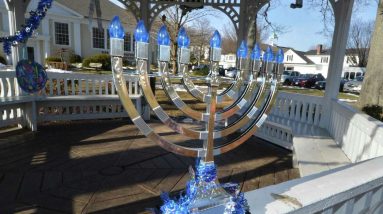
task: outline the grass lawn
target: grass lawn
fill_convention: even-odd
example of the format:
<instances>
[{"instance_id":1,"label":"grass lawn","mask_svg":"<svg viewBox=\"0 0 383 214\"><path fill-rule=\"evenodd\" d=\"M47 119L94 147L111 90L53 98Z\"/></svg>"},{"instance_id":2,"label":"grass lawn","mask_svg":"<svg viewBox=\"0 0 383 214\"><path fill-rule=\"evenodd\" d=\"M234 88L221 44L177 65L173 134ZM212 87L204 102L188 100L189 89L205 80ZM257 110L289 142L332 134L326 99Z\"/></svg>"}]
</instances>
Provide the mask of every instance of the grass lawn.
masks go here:
<instances>
[{"instance_id":1,"label":"grass lawn","mask_svg":"<svg viewBox=\"0 0 383 214\"><path fill-rule=\"evenodd\" d=\"M302 94L306 95L317 96L324 96L324 90L310 89L305 88L289 87L280 86L278 89L280 91L292 93ZM338 96L338 99L344 99L356 101L358 99L358 95L340 92Z\"/></svg>"}]
</instances>

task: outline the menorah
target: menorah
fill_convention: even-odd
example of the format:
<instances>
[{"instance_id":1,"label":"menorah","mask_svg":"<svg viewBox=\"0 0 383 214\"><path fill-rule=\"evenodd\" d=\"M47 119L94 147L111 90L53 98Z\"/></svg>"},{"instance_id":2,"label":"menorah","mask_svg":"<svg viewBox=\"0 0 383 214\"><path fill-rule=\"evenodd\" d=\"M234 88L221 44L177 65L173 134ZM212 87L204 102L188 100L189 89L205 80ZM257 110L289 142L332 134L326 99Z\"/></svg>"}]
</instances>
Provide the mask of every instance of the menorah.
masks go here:
<instances>
[{"instance_id":1,"label":"menorah","mask_svg":"<svg viewBox=\"0 0 383 214\"><path fill-rule=\"evenodd\" d=\"M165 25L160 28L157 38L158 46L158 74L148 74L149 46L149 34L146 29L143 21L139 21L134 34L136 42L135 54L137 70L131 74L139 77L139 83L148 104L160 121L174 131L190 138L200 140L200 147L191 147L170 142L155 132L143 119L130 98L123 73L124 40L125 32L117 16L112 21L109 29L110 35L112 70L117 91L124 107L133 122L144 135L168 151L184 156L197 157L196 171L190 169L191 179L187 184L185 193L180 195L177 199L170 199L165 193L162 197L165 203L161 208L162 213L244 213L246 209L246 201L236 184L219 184L217 177L217 171L214 162L214 156L230 151L248 140L266 119L271 106L271 102L277 89L277 80L283 67L283 52L280 48L275 56L270 46L261 56L263 52L257 43L252 51L249 61L248 56L248 49L246 43L242 42L237 52L238 62L238 72L235 79L218 76L218 71L221 54L221 36L216 30L210 41L210 72L207 76L201 77L192 76L188 68L190 61L190 40L184 27L179 30L177 41L178 46L177 55L178 72L177 76L168 70L171 59L170 37ZM149 80L150 76L160 77L163 89L176 107L189 117L203 124L201 129L194 129L177 122L168 115L157 101L151 88ZM199 101L206 103L206 112L196 111L186 104L175 89L172 83L173 79L180 79L186 90ZM207 92L200 90L194 83L195 79L205 82L208 87ZM229 105L217 112L216 105L224 100L230 100ZM218 93L219 86L224 83L229 85L226 89ZM223 121L227 122L219 127L215 124ZM264 93L266 97L262 103L260 99ZM259 101L261 105L256 107ZM220 143L216 143L219 139Z\"/></svg>"}]
</instances>

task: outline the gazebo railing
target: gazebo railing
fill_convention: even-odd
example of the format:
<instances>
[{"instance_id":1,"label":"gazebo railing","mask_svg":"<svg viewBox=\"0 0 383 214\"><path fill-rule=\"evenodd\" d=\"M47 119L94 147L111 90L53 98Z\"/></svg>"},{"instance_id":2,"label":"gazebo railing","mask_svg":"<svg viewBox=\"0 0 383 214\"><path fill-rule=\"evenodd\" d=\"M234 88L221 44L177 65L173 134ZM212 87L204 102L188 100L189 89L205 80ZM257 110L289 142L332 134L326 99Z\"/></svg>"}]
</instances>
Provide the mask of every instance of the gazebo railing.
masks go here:
<instances>
[{"instance_id":1,"label":"gazebo railing","mask_svg":"<svg viewBox=\"0 0 383 214\"><path fill-rule=\"evenodd\" d=\"M383 155L383 123L363 113L359 112L341 101L333 100L332 103L330 122L328 130L331 135L344 152L352 162L357 162L381 156Z\"/></svg>"}]
</instances>

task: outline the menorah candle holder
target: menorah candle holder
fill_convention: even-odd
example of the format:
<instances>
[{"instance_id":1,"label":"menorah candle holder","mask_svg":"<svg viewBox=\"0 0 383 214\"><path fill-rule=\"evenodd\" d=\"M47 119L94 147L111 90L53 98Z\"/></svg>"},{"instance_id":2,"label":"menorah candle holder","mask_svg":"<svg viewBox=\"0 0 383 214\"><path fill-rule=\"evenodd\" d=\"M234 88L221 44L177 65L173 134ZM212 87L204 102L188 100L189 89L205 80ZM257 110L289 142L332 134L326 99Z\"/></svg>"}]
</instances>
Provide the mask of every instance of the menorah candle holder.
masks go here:
<instances>
[{"instance_id":1,"label":"menorah candle holder","mask_svg":"<svg viewBox=\"0 0 383 214\"><path fill-rule=\"evenodd\" d=\"M214 32L213 36L210 42L210 73L204 77L192 77L188 68L190 61L190 40L184 27L180 29L177 40L178 44L178 75L174 75L169 71L170 55L170 38L165 25L160 28L157 39L158 45L158 72L155 76L160 78L163 89L174 105L186 115L196 121L203 124L204 130L194 129L177 122L168 115L156 100L150 85L148 71L149 35L142 21L139 21L135 30L137 71L131 74L139 77L139 83L148 104L160 121L176 132L192 139L199 139L202 143L200 148L189 147L176 144L167 140L155 132L143 119L130 98L126 85L122 67L124 30L117 16L112 21L109 29L111 44L111 57L113 76L118 94L122 104L133 122L142 133L163 148L176 154L198 158L195 169L190 168L190 178L185 190L179 197L172 199L165 193L161 195L164 203L161 207L161 213L245 213L248 208L247 203L239 189L239 185L231 183L223 184L218 183L217 170L214 160L214 156L230 151L248 140L267 118L267 114L271 107L271 103L277 88L277 78L283 65L283 52L280 48L275 57L270 46L261 59L261 50L258 44L253 48L250 61L248 57L248 51L246 43L242 42L237 52L238 62L238 72L235 79L222 77L218 75L219 62L221 57L221 37L218 31ZM181 79L186 90L198 100L207 104L206 112L199 112L189 107L182 99L174 88L171 79ZM208 87L208 92L202 91L192 83L196 79L205 81ZM216 104L228 99L232 101L223 110L217 111ZM263 93L267 94L260 108L255 107ZM218 88L223 83L231 84L222 92L218 94ZM227 141L218 144L216 140L230 136ZM226 125L218 128L217 123L227 121Z\"/></svg>"}]
</instances>

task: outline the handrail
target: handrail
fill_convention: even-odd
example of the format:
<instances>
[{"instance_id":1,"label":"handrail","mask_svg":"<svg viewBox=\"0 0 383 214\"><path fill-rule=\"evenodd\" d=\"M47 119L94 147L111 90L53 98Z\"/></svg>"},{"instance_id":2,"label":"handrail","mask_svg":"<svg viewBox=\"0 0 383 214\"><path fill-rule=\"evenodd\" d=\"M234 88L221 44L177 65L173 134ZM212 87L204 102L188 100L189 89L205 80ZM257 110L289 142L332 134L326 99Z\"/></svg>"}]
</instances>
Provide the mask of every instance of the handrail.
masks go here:
<instances>
[{"instance_id":1,"label":"handrail","mask_svg":"<svg viewBox=\"0 0 383 214\"><path fill-rule=\"evenodd\" d=\"M383 209L382 205L383 201L383 157L379 157L368 161L339 168L274 185L252 191L245 193L245 197L248 201L251 213L337 213L341 214L356 213L382 213Z\"/></svg>"},{"instance_id":2,"label":"handrail","mask_svg":"<svg viewBox=\"0 0 383 214\"><path fill-rule=\"evenodd\" d=\"M383 123L353 108L345 103L338 100L332 100L332 108L330 119L330 124L328 130L331 135L335 140L338 145L340 145L344 152L352 162L358 162L383 155Z\"/></svg>"}]
</instances>

